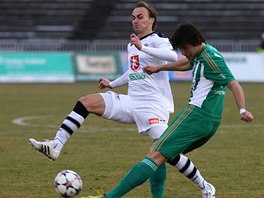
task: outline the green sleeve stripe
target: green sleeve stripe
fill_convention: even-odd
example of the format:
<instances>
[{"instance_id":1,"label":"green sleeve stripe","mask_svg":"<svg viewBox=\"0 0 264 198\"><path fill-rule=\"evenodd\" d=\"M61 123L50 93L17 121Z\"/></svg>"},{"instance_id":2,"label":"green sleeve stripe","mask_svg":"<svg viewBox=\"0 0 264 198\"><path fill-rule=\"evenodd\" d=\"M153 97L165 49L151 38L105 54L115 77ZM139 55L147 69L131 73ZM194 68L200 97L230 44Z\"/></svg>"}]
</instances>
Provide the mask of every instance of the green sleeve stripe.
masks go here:
<instances>
[{"instance_id":1,"label":"green sleeve stripe","mask_svg":"<svg viewBox=\"0 0 264 198\"><path fill-rule=\"evenodd\" d=\"M192 105L190 105L182 114L176 121L171 123L171 124L164 133L164 134L155 144L155 149L159 149L170 135L171 134L175 131L175 130L182 122L193 110L196 107Z\"/></svg>"},{"instance_id":2,"label":"green sleeve stripe","mask_svg":"<svg viewBox=\"0 0 264 198\"><path fill-rule=\"evenodd\" d=\"M213 71L217 73L218 72L220 72L220 70L218 66L217 65L206 51L203 51L201 55L202 55L202 58L203 56L206 62L207 62L209 66Z\"/></svg>"}]
</instances>

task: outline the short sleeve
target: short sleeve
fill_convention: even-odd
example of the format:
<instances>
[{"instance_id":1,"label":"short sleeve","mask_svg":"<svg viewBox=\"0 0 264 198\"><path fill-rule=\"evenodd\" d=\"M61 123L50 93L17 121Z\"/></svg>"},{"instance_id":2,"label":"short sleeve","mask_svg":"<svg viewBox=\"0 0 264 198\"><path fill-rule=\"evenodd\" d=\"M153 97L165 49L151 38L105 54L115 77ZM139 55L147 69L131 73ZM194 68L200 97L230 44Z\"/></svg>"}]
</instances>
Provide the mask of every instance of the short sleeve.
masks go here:
<instances>
[{"instance_id":1,"label":"short sleeve","mask_svg":"<svg viewBox=\"0 0 264 198\"><path fill-rule=\"evenodd\" d=\"M209 55L209 53L208 52L204 52L201 54L204 60L203 62L205 65L205 67L204 74L206 78L211 80L216 83L222 85L226 85L233 80L234 80L234 77L229 69L226 64L224 58L220 54L215 52Z\"/></svg>"}]
</instances>

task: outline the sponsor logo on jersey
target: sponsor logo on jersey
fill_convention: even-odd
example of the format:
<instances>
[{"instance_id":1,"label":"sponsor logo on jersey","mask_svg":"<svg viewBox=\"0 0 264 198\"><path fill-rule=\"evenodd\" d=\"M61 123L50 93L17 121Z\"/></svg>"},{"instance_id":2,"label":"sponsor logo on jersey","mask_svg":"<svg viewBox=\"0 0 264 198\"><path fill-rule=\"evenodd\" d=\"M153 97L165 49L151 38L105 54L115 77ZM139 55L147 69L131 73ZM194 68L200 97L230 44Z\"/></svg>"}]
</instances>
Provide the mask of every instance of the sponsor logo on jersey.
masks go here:
<instances>
[{"instance_id":1,"label":"sponsor logo on jersey","mask_svg":"<svg viewBox=\"0 0 264 198\"><path fill-rule=\"evenodd\" d=\"M130 68L134 71L138 71L140 67L139 59L139 55L133 55L135 56L130 56Z\"/></svg>"},{"instance_id":2,"label":"sponsor logo on jersey","mask_svg":"<svg viewBox=\"0 0 264 198\"><path fill-rule=\"evenodd\" d=\"M226 92L222 90L219 90L215 91L215 94L218 95L225 95L226 93Z\"/></svg>"},{"instance_id":3,"label":"sponsor logo on jersey","mask_svg":"<svg viewBox=\"0 0 264 198\"><path fill-rule=\"evenodd\" d=\"M145 73L141 73L135 72L137 73L133 73L129 74L129 79L132 81L136 80L140 80L145 79L146 75Z\"/></svg>"},{"instance_id":4,"label":"sponsor logo on jersey","mask_svg":"<svg viewBox=\"0 0 264 198\"><path fill-rule=\"evenodd\" d=\"M158 124L160 122L159 118L150 118L148 121L148 123L149 125L154 124Z\"/></svg>"}]
</instances>

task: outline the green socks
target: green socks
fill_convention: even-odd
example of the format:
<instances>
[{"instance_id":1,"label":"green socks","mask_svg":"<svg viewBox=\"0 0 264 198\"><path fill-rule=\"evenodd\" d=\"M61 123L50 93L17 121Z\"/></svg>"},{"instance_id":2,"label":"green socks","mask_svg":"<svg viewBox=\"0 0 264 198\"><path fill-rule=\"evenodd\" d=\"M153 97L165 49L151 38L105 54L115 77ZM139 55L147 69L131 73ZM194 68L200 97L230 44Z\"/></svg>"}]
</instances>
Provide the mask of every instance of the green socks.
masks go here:
<instances>
[{"instance_id":1,"label":"green socks","mask_svg":"<svg viewBox=\"0 0 264 198\"><path fill-rule=\"evenodd\" d=\"M140 185L146 181L148 179L154 175L158 168L158 165L151 159L147 157L143 160L143 161L133 167L127 174L119 183L117 186L110 191L105 193L105 197L108 198L120 198L125 194L134 188Z\"/></svg>"},{"instance_id":2,"label":"green socks","mask_svg":"<svg viewBox=\"0 0 264 198\"><path fill-rule=\"evenodd\" d=\"M165 162L158 167L158 168L155 174L151 177L150 178L150 185L152 194L152 198L163 198L164 196L164 192L166 177L166 169Z\"/></svg>"}]
</instances>

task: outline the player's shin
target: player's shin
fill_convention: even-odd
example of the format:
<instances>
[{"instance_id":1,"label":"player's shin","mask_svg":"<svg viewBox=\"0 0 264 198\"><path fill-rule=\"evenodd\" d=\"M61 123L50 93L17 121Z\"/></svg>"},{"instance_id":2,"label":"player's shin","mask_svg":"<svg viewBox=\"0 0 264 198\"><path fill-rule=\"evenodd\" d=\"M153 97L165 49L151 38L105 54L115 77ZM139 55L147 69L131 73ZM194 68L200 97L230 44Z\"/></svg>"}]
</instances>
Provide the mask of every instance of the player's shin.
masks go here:
<instances>
[{"instance_id":1,"label":"player's shin","mask_svg":"<svg viewBox=\"0 0 264 198\"><path fill-rule=\"evenodd\" d=\"M56 150L60 151L61 150L63 146L73 133L79 129L83 123L85 119L88 115L89 113L85 107L82 103L78 101L73 109L73 110L65 119L59 129L54 139L54 143L56 146Z\"/></svg>"},{"instance_id":2,"label":"player's shin","mask_svg":"<svg viewBox=\"0 0 264 198\"><path fill-rule=\"evenodd\" d=\"M134 166L119 183L117 186L110 191L105 193L105 197L108 198L120 198L128 192L134 188L140 185L155 174L155 172L158 168L158 165L151 159L147 157L142 161L142 162Z\"/></svg>"},{"instance_id":3,"label":"player's shin","mask_svg":"<svg viewBox=\"0 0 264 198\"><path fill-rule=\"evenodd\" d=\"M205 180L200 173L196 168L190 159L183 155L179 155L173 160L167 162L169 163L177 168L180 173L181 173L196 184L200 189L202 189L204 188Z\"/></svg>"},{"instance_id":4,"label":"player's shin","mask_svg":"<svg viewBox=\"0 0 264 198\"><path fill-rule=\"evenodd\" d=\"M152 196L152 198L163 198L164 196L164 192L166 177L166 167L165 162L158 167L158 168L155 174L151 177L150 178L150 184Z\"/></svg>"}]
</instances>

